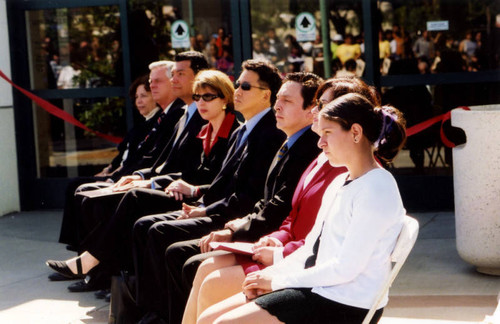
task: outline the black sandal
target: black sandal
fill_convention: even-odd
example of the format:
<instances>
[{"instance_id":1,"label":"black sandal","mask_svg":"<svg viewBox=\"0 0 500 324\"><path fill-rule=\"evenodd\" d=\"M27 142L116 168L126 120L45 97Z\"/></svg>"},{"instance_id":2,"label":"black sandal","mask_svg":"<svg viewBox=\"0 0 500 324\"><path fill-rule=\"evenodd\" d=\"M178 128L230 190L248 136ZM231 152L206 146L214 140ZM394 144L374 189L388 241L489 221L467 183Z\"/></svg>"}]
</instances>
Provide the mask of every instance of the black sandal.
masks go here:
<instances>
[{"instance_id":1,"label":"black sandal","mask_svg":"<svg viewBox=\"0 0 500 324\"><path fill-rule=\"evenodd\" d=\"M50 260L46 261L46 265L48 266L55 271L65 277L69 279L83 279L87 276L82 273L82 268L81 259L79 256L76 260L77 270L77 274L74 274L69 268L66 263L66 261L60 261Z\"/></svg>"}]
</instances>

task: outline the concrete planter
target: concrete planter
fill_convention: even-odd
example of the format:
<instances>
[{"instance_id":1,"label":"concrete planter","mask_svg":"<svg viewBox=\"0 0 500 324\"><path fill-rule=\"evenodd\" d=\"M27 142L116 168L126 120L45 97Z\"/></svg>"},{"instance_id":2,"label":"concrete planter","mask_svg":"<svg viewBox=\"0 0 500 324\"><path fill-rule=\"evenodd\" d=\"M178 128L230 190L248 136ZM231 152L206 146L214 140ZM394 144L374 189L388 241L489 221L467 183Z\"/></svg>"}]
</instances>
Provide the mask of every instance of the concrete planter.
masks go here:
<instances>
[{"instance_id":1,"label":"concrete planter","mask_svg":"<svg viewBox=\"0 0 500 324\"><path fill-rule=\"evenodd\" d=\"M452 125L465 131L468 142L453 149L453 163L457 249L462 259L476 267L477 271L493 275L500 275L500 105L470 107L471 111L457 109L452 111L451 116Z\"/></svg>"}]
</instances>

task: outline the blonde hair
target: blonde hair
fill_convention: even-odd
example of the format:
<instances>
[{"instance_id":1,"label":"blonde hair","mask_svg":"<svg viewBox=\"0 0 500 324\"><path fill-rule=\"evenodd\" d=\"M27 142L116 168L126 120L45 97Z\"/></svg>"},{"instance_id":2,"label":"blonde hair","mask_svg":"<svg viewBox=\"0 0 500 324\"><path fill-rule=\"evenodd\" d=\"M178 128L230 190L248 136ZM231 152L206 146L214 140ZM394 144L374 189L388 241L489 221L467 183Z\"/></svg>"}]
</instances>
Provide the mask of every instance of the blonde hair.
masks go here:
<instances>
[{"instance_id":1,"label":"blonde hair","mask_svg":"<svg viewBox=\"0 0 500 324\"><path fill-rule=\"evenodd\" d=\"M222 72L215 70L202 70L197 74L193 83L193 93L202 88L208 87L216 91L218 95L226 100L226 110L234 110L234 87L232 82L226 74Z\"/></svg>"}]
</instances>

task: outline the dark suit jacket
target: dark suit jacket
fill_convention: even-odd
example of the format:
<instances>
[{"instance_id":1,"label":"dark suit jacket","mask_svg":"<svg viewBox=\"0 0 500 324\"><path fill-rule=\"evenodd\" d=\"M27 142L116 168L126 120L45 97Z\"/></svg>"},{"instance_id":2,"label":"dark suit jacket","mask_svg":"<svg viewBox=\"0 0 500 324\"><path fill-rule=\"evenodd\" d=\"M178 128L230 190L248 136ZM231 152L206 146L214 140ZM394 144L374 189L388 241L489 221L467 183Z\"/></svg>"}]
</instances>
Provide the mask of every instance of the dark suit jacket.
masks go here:
<instances>
[{"instance_id":1,"label":"dark suit jacket","mask_svg":"<svg viewBox=\"0 0 500 324\"><path fill-rule=\"evenodd\" d=\"M196 171L187 173L187 172L182 175L182 179L191 184L202 185L210 184L221 170L222 164L230 148L230 139L235 130L240 126L240 122L236 118L233 113L229 113L234 116L234 118L228 135L226 138L220 137L210 150L209 154L207 155L203 152L201 155L201 162ZM198 138L201 142L203 141Z\"/></svg>"},{"instance_id":2,"label":"dark suit jacket","mask_svg":"<svg viewBox=\"0 0 500 324\"><path fill-rule=\"evenodd\" d=\"M244 241L255 241L263 235L277 229L290 212L292 205L292 198L296 187L301 175L315 157L316 158L320 151L317 145L318 137L310 128L302 134L269 174L266 185L265 196L255 206L253 212L245 217L246 223L233 233L233 240Z\"/></svg>"},{"instance_id":3,"label":"dark suit jacket","mask_svg":"<svg viewBox=\"0 0 500 324\"><path fill-rule=\"evenodd\" d=\"M183 108L185 105L181 99L176 99L172 104L164 117L159 124L157 123L152 127L156 129L151 131L141 145L137 152L137 157L135 161L131 161L131 163L114 174L111 178L115 181L119 180L122 176L131 174L136 170L143 168L150 167L160 155L163 149L174 133L175 126L184 112Z\"/></svg>"},{"instance_id":4,"label":"dark suit jacket","mask_svg":"<svg viewBox=\"0 0 500 324\"><path fill-rule=\"evenodd\" d=\"M183 130L176 142L175 140L176 134L182 120L176 124L174 133L169 142L164 148L159 157L150 168L142 169L138 171L145 179L150 179L157 176L173 173L177 173L179 178L186 173L194 172L201 163L201 155L203 150L202 141L196 137L206 122L196 110Z\"/></svg>"},{"instance_id":5,"label":"dark suit jacket","mask_svg":"<svg viewBox=\"0 0 500 324\"><path fill-rule=\"evenodd\" d=\"M245 143L235 150L236 140L240 128L232 134L230 152L224 165L199 202L203 203L206 207L207 216L218 218L218 222L224 223L228 220L243 216L250 212L257 201L263 197L265 181L269 167L275 155L285 138L285 134L276 128L275 113L271 110L262 117L249 135Z\"/></svg>"},{"instance_id":6,"label":"dark suit jacket","mask_svg":"<svg viewBox=\"0 0 500 324\"><path fill-rule=\"evenodd\" d=\"M141 157L137 157L138 151L138 146L145 138L159 118L159 117L163 112L160 108L157 113L148 120L144 120L139 123L130 130L126 135L122 142L120 142L117 148L119 153L110 163L112 167L110 172L117 170L123 162L123 167L127 167L131 163ZM128 149L127 156L123 161L124 153Z\"/></svg>"}]
</instances>

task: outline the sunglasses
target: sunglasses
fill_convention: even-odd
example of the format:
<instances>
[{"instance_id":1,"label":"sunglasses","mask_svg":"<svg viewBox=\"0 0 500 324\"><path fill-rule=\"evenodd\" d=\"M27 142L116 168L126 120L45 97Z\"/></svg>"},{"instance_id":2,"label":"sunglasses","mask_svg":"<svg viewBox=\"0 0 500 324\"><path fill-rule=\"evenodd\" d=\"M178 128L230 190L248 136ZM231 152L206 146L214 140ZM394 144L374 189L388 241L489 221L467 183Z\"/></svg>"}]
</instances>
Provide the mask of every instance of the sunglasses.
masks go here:
<instances>
[{"instance_id":1,"label":"sunglasses","mask_svg":"<svg viewBox=\"0 0 500 324\"><path fill-rule=\"evenodd\" d=\"M247 82L246 81L241 83L238 80L235 84L235 89L238 89L241 85L241 89L245 91L249 91L252 88L256 88L264 90L268 90L268 88L258 86L254 86Z\"/></svg>"},{"instance_id":2,"label":"sunglasses","mask_svg":"<svg viewBox=\"0 0 500 324\"><path fill-rule=\"evenodd\" d=\"M194 94L192 95L192 99L197 102L198 101L201 99L203 99L203 101L208 102L212 101L217 98L223 98L223 97L219 95L206 93L206 94L201 95L199 94Z\"/></svg>"},{"instance_id":3,"label":"sunglasses","mask_svg":"<svg viewBox=\"0 0 500 324\"><path fill-rule=\"evenodd\" d=\"M318 109L318 111L320 111L329 103L319 100L318 98L316 101L316 105Z\"/></svg>"}]
</instances>

